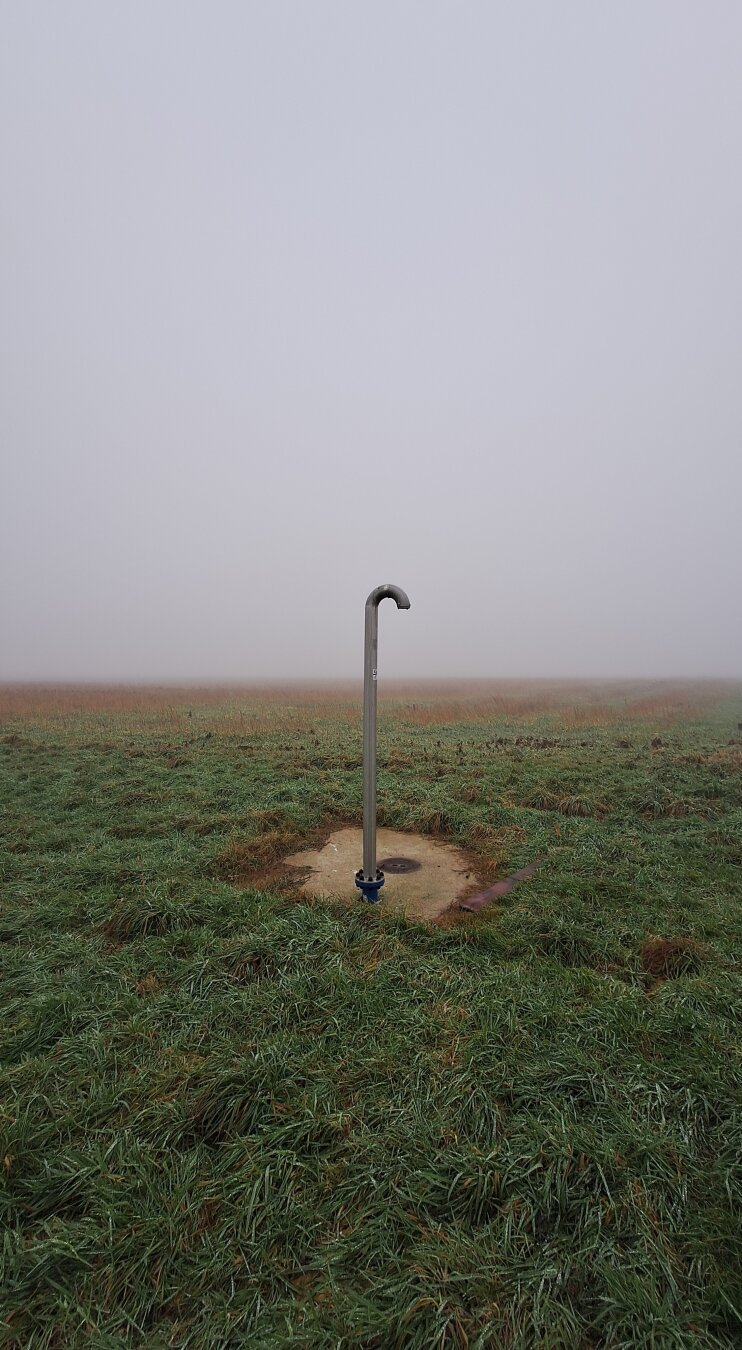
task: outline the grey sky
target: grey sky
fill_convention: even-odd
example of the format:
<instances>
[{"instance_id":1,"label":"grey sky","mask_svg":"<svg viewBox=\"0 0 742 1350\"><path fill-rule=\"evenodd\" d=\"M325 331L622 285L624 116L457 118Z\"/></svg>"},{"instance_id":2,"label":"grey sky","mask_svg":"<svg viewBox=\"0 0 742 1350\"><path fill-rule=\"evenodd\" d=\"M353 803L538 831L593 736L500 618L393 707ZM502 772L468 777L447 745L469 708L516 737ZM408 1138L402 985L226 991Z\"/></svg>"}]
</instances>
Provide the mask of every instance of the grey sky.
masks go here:
<instances>
[{"instance_id":1,"label":"grey sky","mask_svg":"<svg viewBox=\"0 0 742 1350\"><path fill-rule=\"evenodd\" d=\"M742 7L738 2L530 3L336 3L5 0L0 6L0 349L2 480L0 678L263 678L361 675L363 603L372 586L390 579L410 592L412 611L380 610L382 675L742 674Z\"/></svg>"}]
</instances>

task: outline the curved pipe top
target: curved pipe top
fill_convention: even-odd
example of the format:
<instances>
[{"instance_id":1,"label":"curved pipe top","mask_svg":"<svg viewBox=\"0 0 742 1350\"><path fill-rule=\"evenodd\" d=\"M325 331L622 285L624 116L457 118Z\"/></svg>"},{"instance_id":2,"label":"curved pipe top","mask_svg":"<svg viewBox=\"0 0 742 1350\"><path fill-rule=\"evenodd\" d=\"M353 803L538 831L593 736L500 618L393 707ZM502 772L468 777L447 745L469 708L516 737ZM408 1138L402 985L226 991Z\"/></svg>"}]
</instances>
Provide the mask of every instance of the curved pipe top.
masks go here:
<instances>
[{"instance_id":1,"label":"curved pipe top","mask_svg":"<svg viewBox=\"0 0 742 1350\"><path fill-rule=\"evenodd\" d=\"M366 608L375 607L385 598L391 598L395 600L398 609L410 609L410 601L404 590L392 584L385 584L377 587L369 594L366 603Z\"/></svg>"}]
</instances>

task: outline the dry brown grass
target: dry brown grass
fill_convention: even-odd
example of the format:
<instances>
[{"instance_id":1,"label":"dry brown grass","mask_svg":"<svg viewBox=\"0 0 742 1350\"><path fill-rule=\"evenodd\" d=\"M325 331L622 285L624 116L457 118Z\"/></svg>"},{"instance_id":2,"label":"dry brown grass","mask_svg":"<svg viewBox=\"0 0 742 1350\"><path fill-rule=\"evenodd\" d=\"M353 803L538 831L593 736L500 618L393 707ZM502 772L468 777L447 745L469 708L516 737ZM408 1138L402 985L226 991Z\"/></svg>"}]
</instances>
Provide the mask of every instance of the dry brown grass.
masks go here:
<instances>
[{"instance_id":1,"label":"dry brown grass","mask_svg":"<svg viewBox=\"0 0 742 1350\"><path fill-rule=\"evenodd\" d=\"M268 730L311 731L313 721L328 717L355 722L359 714L361 683L301 684L186 686L31 684L0 685L0 723L58 724L77 714L103 719L116 717L119 725L131 715L133 731L144 718L149 729L172 735L185 735L208 729L214 734L246 736ZM692 717L719 699L731 685L718 681L629 680L625 681L523 680L385 682L379 694L392 716L408 724L425 727L463 722L491 723L503 720L528 722L546 713L556 716L566 729L630 719L665 725Z\"/></svg>"},{"instance_id":2,"label":"dry brown grass","mask_svg":"<svg viewBox=\"0 0 742 1350\"><path fill-rule=\"evenodd\" d=\"M191 707L218 706L235 703L251 706L267 704L284 706L291 703L326 705L354 696L353 685L296 685L292 683L263 685L107 685L62 684L0 684L0 716L10 719L33 719L39 716L58 716L82 711L107 713L187 711Z\"/></svg>"},{"instance_id":3,"label":"dry brown grass","mask_svg":"<svg viewBox=\"0 0 742 1350\"><path fill-rule=\"evenodd\" d=\"M289 828L267 830L256 838L246 841L236 838L229 841L216 860L216 874L227 881L240 883L261 876L281 858L296 848L301 841L301 835Z\"/></svg>"},{"instance_id":4,"label":"dry brown grass","mask_svg":"<svg viewBox=\"0 0 742 1350\"><path fill-rule=\"evenodd\" d=\"M742 743L737 742L723 747L712 752L705 757L705 762L728 774L742 773Z\"/></svg>"},{"instance_id":5,"label":"dry brown grass","mask_svg":"<svg viewBox=\"0 0 742 1350\"><path fill-rule=\"evenodd\" d=\"M640 955L643 968L649 974L659 979L669 979L697 972L706 954L704 948L689 937L664 938L657 936L651 936L646 939L642 946Z\"/></svg>"}]
</instances>

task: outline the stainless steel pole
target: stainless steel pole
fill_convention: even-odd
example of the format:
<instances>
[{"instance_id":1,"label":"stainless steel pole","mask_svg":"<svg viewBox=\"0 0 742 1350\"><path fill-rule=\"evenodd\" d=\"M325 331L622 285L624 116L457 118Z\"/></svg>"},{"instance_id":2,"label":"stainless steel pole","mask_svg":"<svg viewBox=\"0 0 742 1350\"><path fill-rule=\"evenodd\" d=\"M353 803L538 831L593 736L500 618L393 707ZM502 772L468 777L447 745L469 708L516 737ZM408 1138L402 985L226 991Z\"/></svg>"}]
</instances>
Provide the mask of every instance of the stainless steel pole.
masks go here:
<instances>
[{"instance_id":1,"label":"stainless steel pole","mask_svg":"<svg viewBox=\"0 0 742 1350\"><path fill-rule=\"evenodd\" d=\"M370 602L370 597L365 608L364 675L363 742L363 878L368 881L374 880L376 875L376 802L377 682L378 640L378 605Z\"/></svg>"},{"instance_id":2,"label":"stainless steel pole","mask_svg":"<svg viewBox=\"0 0 742 1350\"><path fill-rule=\"evenodd\" d=\"M385 598L394 598L398 609L410 609L410 602L405 592L395 585L387 584L375 588L368 597L365 608L363 748L363 866L356 875L356 882L366 900L378 900L378 893L384 882L384 875L376 866L376 726L377 704L378 618L378 604Z\"/></svg>"}]
</instances>

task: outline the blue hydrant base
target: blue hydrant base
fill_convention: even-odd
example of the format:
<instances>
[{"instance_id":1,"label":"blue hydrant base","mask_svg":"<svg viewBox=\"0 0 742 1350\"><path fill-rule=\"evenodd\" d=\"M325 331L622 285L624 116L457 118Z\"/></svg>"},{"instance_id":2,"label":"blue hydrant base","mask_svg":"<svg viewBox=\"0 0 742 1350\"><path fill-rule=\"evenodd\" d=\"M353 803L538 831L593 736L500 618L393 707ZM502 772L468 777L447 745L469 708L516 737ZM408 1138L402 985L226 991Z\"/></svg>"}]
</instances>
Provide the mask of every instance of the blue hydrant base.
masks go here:
<instances>
[{"instance_id":1,"label":"blue hydrant base","mask_svg":"<svg viewBox=\"0 0 742 1350\"><path fill-rule=\"evenodd\" d=\"M360 868L355 877L355 883L361 892L363 897L367 902L374 903L378 902L380 898L379 892L385 881L383 872L377 870L376 878L367 880L364 876L363 871Z\"/></svg>"}]
</instances>

